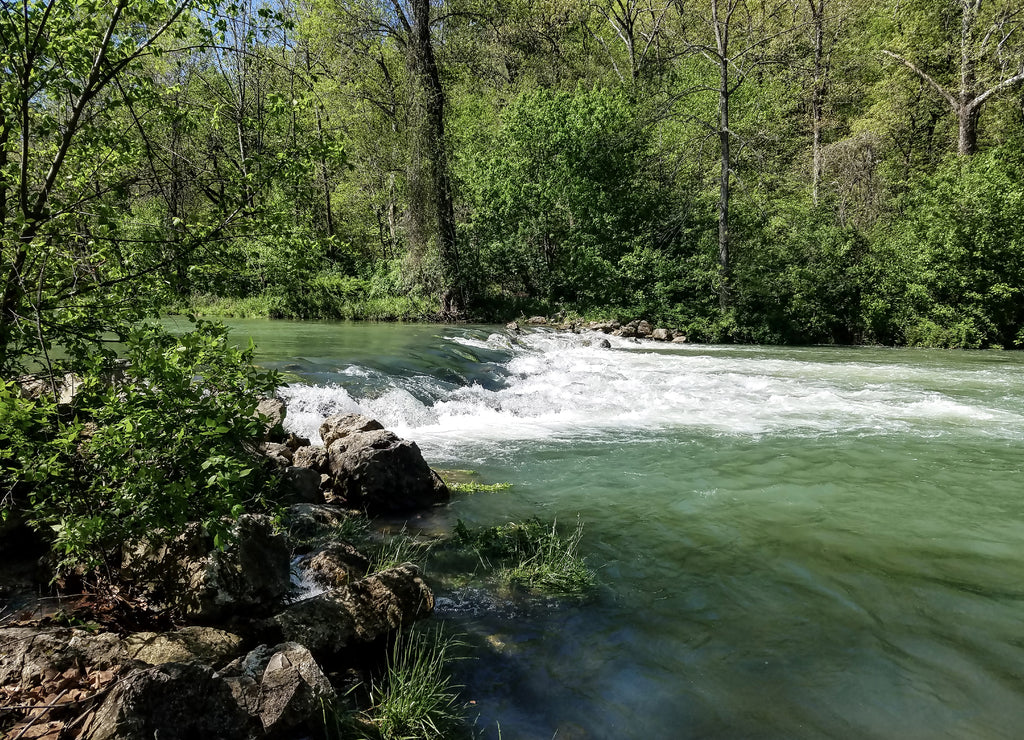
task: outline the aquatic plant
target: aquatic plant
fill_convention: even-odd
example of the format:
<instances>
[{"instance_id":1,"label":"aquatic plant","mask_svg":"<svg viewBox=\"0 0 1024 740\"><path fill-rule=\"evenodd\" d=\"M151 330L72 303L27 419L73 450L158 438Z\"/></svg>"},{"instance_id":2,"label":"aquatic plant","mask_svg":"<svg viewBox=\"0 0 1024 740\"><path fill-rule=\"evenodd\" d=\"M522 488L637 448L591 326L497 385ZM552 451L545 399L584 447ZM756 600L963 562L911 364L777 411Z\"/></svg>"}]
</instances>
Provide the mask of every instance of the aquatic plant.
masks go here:
<instances>
[{"instance_id":1,"label":"aquatic plant","mask_svg":"<svg viewBox=\"0 0 1024 740\"><path fill-rule=\"evenodd\" d=\"M431 541L424 541L408 534L403 530L399 533L385 537L377 546L371 555L370 562L369 574L380 572L408 562L420 564L424 561L435 543Z\"/></svg>"},{"instance_id":2,"label":"aquatic plant","mask_svg":"<svg viewBox=\"0 0 1024 740\"><path fill-rule=\"evenodd\" d=\"M467 494L482 492L494 492L511 489L512 484L508 482L501 482L489 484L483 483L475 479L478 475L477 471L460 469L438 471L446 485L452 493Z\"/></svg>"},{"instance_id":3,"label":"aquatic plant","mask_svg":"<svg viewBox=\"0 0 1024 740\"><path fill-rule=\"evenodd\" d=\"M557 595L576 595L584 593L594 586L595 578L593 571L588 568L578 551L583 531L583 521L578 519L575 529L565 538L558 536L555 523L536 543L536 552L524 561L499 572L499 577L508 584Z\"/></svg>"},{"instance_id":4,"label":"aquatic plant","mask_svg":"<svg viewBox=\"0 0 1024 740\"><path fill-rule=\"evenodd\" d=\"M460 519L456 525L451 542L455 547L473 551L485 567L496 568L497 579L505 585L522 587L545 593L559 595L576 595L584 593L593 587L596 578L578 552L583 532L583 522L579 518L574 530L564 538L557 533L557 521L548 526L535 517L522 522L513 522L471 531Z\"/></svg>"}]
</instances>

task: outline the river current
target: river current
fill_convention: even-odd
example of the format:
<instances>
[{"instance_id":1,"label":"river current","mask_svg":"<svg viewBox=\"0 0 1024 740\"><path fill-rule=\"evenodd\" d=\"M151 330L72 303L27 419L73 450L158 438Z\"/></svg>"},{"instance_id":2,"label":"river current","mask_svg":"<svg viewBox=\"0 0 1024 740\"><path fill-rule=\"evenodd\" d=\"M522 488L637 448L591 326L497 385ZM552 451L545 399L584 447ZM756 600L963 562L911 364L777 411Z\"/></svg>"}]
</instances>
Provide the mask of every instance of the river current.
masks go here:
<instances>
[{"instance_id":1,"label":"river current","mask_svg":"<svg viewBox=\"0 0 1024 740\"><path fill-rule=\"evenodd\" d=\"M586 602L511 604L490 593L441 593L438 614L477 648L475 659L458 663L458 674L483 737L536 738L856 737L861 738L1019 738L1024 720L1024 359L1015 353L900 350L873 348L792 348L668 345L611 338L611 349L594 346L595 337L539 330L514 338L498 327L349 324L238 321L234 333L256 339L260 363L287 372L288 426L313 439L324 415L361 410L419 445L432 467L475 469L483 482L511 482L511 490L457 496L444 516L483 526L532 516L585 525L582 552L598 575L598 592Z\"/></svg>"}]
</instances>

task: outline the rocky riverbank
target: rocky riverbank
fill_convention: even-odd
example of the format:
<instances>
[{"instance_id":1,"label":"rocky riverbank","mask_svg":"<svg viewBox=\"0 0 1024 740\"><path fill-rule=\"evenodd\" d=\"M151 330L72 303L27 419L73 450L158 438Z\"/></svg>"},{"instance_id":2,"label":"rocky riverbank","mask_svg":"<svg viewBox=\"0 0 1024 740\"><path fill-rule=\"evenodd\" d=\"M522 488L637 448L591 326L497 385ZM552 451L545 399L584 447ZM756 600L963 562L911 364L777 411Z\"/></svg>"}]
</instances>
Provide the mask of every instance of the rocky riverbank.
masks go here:
<instances>
[{"instance_id":1,"label":"rocky riverbank","mask_svg":"<svg viewBox=\"0 0 1024 740\"><path fill-rule=\"evenodd\" d=\"M541 316L534 316L511 321L506 325L506 329L513 333L521 332L524 326L546 326L557 330L578 333L585 331L598 332L618 337L642 339L680 344L688 341L686 334L681 329L667 328L653 325L645 319L637 319L624 323L617 321L593 321L589 322L568 320Z\"/></svg>"},{"instance_id":2,"label":"rocky riverbank","mask_svg":"<svg viewBox=\"0 0 1024 740\"><path fill-rule=\"evenodd\" d=\"M370 559L347 540L353 517L409 513L445 502L450 494L438 475L428 467L415 444L397 437L371 418L344 414L326 419L320 429L323 446L283 433L284 404L272 399L260 408L271 420L261 451L281 468L284 479L281 522L261 515L242 515L234 524L226 545L197 524L169 539L156 532L143 541L125 543L101 608L88 599L68 603L62 612L41 616L33 611L0 613L0 731L13 738L149 739L298 737L323 732L324 711L343 701L346 690L367 679L399 631L432 614L435 597L416 566L406 563L371 573ZM5 533L5 543L14 543L14 531Z\"/></svg>"}]
</instances>

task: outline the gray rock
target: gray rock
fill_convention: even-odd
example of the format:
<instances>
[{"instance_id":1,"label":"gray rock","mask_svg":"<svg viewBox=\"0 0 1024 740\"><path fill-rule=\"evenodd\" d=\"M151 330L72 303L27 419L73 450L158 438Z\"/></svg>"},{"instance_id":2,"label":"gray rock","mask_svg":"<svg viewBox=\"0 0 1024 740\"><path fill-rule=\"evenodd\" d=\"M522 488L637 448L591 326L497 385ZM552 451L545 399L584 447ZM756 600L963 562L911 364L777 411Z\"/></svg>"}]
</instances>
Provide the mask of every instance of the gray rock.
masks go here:
<instances>
[{"instance_id":1,"label":"gray rock","mask_svg":"<svg viewBox=\"0 0 1024 740\"><path fill-rule=\"evenodd\" d=\"M125 648L133 660L151 665L159 665L164 663L202 661L216 667L235 659L239 654L243 639L237 635L216 628L199 626L188 626L173 632L161 633L144 632L131 634L124 641Z\"/></svg>"},{"instance_id":2,"label":"gray rock","mask_svg":"<svg viewBox=\"0 0 1024 740\"><path fill-rule=\"evenodd\" d=\"M644 320L638 322L636 329L636 336L641 338L650 336L654 330L651 324Z\"/></svg>"},{"instance_id":3,"label":"gray rock","mask_svg":"<svg viewBox=\"0 0 1024 740\"><path fill-rule=\"evenodd\" d=\"M605 348L606 349L611 348L611 343L606 339L602 338L596 342L594 346L601 348Z\"/></svg>"},{"instance_id":4,"label":"gray rock","mask_svg":"<svg viewBox=\"0 0 1024 740\"><path fill-rule=\"evenodd\" d=\"M310 468L320 473L324 473L329 471L328 457L326 448L322 446L307 446L305 447L300 447L294 451L292 458L292 465L297 467Z\"/></svg>"},{"instance_id":5,"label":"gray rock","mask_svg":"<svg viewBox=\"0 0 1024 740\"><path fill-rule=\"evenodd\" d=\"M298 643L286 642L273 647L260 646L222 671L236 701L248 714L258 720L265 734L275 736L287 731L319 723L322 729L323 706L333 704L337 698L334 689L308 649Z\"/></svg>"},{"instance_id":6,"label":"gray rock","mask_svg":"<svg viewBox=\"0 0 1024 740\"><path fill-rule=\"evenodd\" d=\"M176 608L189 617L206 620L236 616L249 617L274 609L290 588L290 560L288 546L283 536L275 533L270 517L244 514L232 526L232 536L223 550L216 548L212 536L198 525L191 525L185 533L169 541L156 537L126 549L122 558L122 579L135 582L155 603Z\"/></svg>"},{"instance_id":7,"label":"gray rock","mask_svg":"<svg viewBox=\"0 0 1024 740\"><path fill-rule=\"evenodd\" d=\"M664 328L655 328L651 333L651 339L659 341L671 341L673 337L672 332Z\"/></svg>"},{"instance_id":8,"label":"gray rock","mask_svg":"<svg viewBox=\"0 0 1024 740\"><path fill-rule=\"evenodd\" d=\"M335 494L342 497L349 506L358 508L372 515L402 512L428 507L448 500L450 493L438 475L428 467L416 443L400 439L390 431L380 429L371 431L351 433L333 442L327 449Z\"/></svg>"},{"instance_id":9,"label":"gray rock","mask_svg":"<svg viewBox=\"0 0 1024 740\"><path fill-rule=\"evenodd\" d=\"M259 403L256 410L257 414L266 418L264 437L271 439L280 439L284 437L283 423L287 412L286 405L281 399L275 398L264 398Z\"/></svg>"},{"instance_id":10,"label":"gray rock","mask_svg":"<svg viewBox=\"0 0 1024 740\"><path fill-rule=\"evenodd\" d=\"M680 334L675 336L671 341L678 344L685 343L688 341L685 335Z\"/></svg>"},{"instance_id":11,"label":"gray rock","mask_svg":"<svg viewBox=\"0 0 1024 740\"><path fill-rule=\"evenodd\" d=\"M362 579L351 584L296 603L270 620L268 627L279 632L285 641L294 641L306 646L315 655L322 657L337 655L350 646L369 643L431 614L434 606L433 593L423 580L417 566L408 563Z\"/></svg>"},{"instance_id":12,"label":"gray rock","mask_svg":"<svg viewBox=\"0 0 1024 740\"><path fill-rule=\"evenodd\" d=\"M514 334L520 333L521 329L519 324L515 321L510 321L512 322L507 323L505 328Z\"/></svg>"},{"instance_id":13,"label":"gray rock","mask_svg":"<svg viewBox=\"0 0 1024 740\"><path fill-rule=\"evenodd\" d=\"M328 417L320 426L319 431L324 447L329 449L332 443L349 435L357 433L384 429L378 421L360 414L339 414Z\"/></svg>"},{"instance_id":14,"label":"gray rock","mask_svg":"<svg viewBox=\"0 0 1024 740\"><path fill-rule=\"evenodd\" d=\"M308 573L311 580L323 587L331 589L338 588L365 577L370 565L369 560L352 545L344 542L334 542L318 551L299 558L297 565L300 569Z\"/></svg>"},{"instance_id":15,"label":"gray rock","mask_svg":"<svg viewBox=\"0 0 1024 740\"><path fill-rule=\"evenodd\" d=\"M548 322L547 318L543 316L534 316L527 319L526 323L530 325L546 325Z\"/></svg>"},{"instance_id":16,"label":"gray rock","mask_svg":"<svg viewBox=\"0 0 1024 740\"><path fill-rule=\"evenodd\" d=\"M637 328L631 325L627 325L622 327L614 333L617 336L628 338L637 336Z\"/></svg>"},{"instance_id":17,"label":"gray rock","mask_svg":"<svg viewBox=\"0 0 1024 740\"><path fill-rule=\"evenodd\" d=\"M81 630L64 628L50 629L27 627L0 628L0 686L20 686L25 687L37 685L46 674L59 674L69 669L100 670L116 669L130 661L130 655L122 641L113 633L92 633Z\"/></svg>"},{"instance_id":18,"label":"gray rock","mask_svg":"<svg viewBox=\"0 0 1024 740\"><path fill-rule=\"evenodd\" d=\"M308 467L288 466L284 471L282 477L283 494L285 502L306 503L323 503L323 495L320 489L321 481L321 473Z\"/></svg>"},{"instance_id":19,"label":"gray rock","mask_svg":"<svg viewBox=\"0 0 1024 740\"><path fill-rule=\"evenodd\" d=\"M326 528L339 526L350 515L349 511L339 506L327 504L296 504L286 508L284 515L284 523L290 534L297 536L308 536Z\"/></svg>"},{"instance_id":20,"label":"gray rock","mask_svg":"<svg viewBox=\"0 0 1024 740\"><path fill-rule=\"evenodd\" d=\"M267 441L262 443L258 448L262 453L281 467L286 467L291 464L294 454L291 448L285 444L281 443Z\"/></svg>"},{"instance_id":21,"label":"gray rock","mask_svg":"<svg viewBox=\"0 0 1024 740\"><path fill-rule=\"evenodd\" d=\"M167 663L159 666L135 669L122 676L103 702L87 721L82 736L86 740L183 740L199 738L214 740L244 740L258 736L261 728L236 700L227 682L215 673L210 666L194 663Z\"/></svg>"}]
</instances>

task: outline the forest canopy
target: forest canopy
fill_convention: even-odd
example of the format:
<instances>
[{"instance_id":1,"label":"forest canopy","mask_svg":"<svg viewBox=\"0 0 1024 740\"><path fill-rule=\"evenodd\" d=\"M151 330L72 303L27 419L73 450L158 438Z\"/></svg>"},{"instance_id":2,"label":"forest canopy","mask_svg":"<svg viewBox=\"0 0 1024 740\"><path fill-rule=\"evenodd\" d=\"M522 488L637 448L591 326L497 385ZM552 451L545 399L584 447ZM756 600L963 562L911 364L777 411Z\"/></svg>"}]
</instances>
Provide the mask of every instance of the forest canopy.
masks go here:
<instances>
[{"instance_id":1,"label":"forest canopy","mask_svg":"<svg viewBox=\"0 0 1024 740\"><path fill-rule=\"evenodd\" d=\"M1024 347L1024 11L1011 0L674 0L446 0L248 0L226 3L180 0L4 0L0 5L0 315L0 365L6 373L55 347L83 358L145 317L171 311L305 318L506 319L522 312L647 319L680 329L696 340L801 343L885 343L961 347Z\"/></svg>"}]
</instances>

